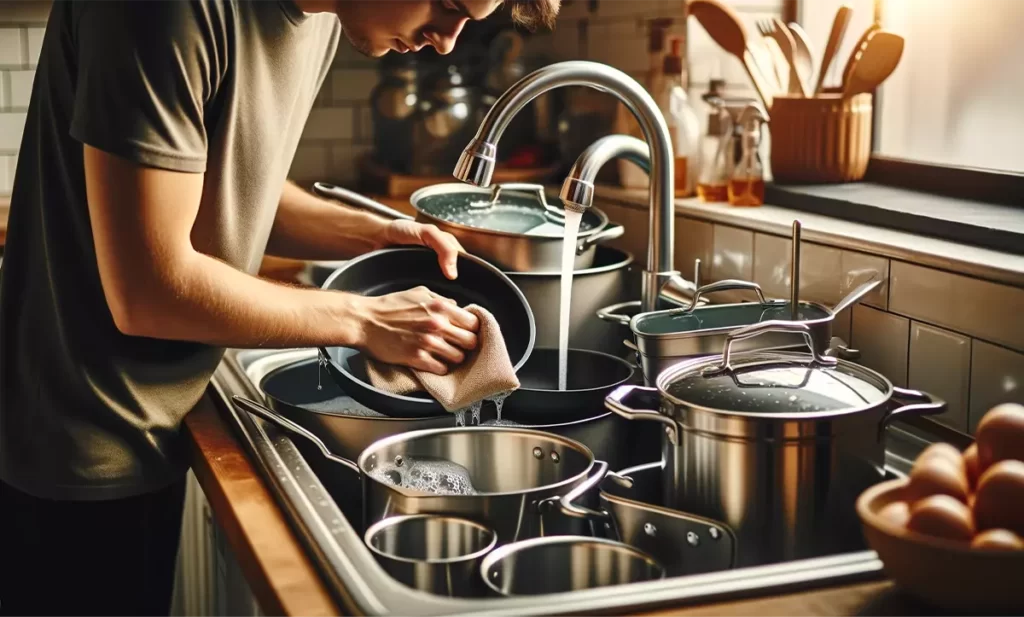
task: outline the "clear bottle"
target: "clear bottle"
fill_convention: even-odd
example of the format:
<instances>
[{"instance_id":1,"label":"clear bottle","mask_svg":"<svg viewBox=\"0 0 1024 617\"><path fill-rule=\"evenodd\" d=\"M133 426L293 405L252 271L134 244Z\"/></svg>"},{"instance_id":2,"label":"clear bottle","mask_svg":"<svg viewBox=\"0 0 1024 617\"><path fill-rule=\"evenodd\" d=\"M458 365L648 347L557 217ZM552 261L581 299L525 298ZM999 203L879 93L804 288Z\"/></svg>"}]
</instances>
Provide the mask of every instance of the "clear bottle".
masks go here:
<instances>
[{"instance_id":1,"label":"clear bottle","mask_svg":"<svg viewBox=\"0 0 1024 617\"><path fill-rule=\"evenodd\" d=\"M674 36L671 40L671 50L664 58L660 85L655 98L671 133L674 156L675 197L687 197L693 195L700 167L699 147L700 139L700 125L699 120L688 98L683 72L682 39Z\"/></svg>"},{"instance_id":2,"label":"clear bottle","mask_svg":"<svg viewBox=\"0 0 1024 617\"><path fill-rule=\"evenodd\" d=\"M730 205L739 206L763 206L765 185L764 176L764 168L760 153L761 134L761 124L768 121L768 117L757 104L749 104L742 111L737 122L741 130L742 155L731 175L728 187L728 197Z\"/></svg>"},{"instance_id":3,"label":"clear bottle","mask_svg":"<svg viewBox=\"0 0 1024 617\"><path fill-rule=\"evenodd\" d=\"M696 188L698 198L703 202L728 202L728 183L733 168L728 145L733 128L730 115L725 108L725 103L721 96L721 90L724 86L724 80L712 80L710 91L701 98L712 108L708 115L707 131L701 142L700 155L700 172Z\"/></svg>"}]
</instances>

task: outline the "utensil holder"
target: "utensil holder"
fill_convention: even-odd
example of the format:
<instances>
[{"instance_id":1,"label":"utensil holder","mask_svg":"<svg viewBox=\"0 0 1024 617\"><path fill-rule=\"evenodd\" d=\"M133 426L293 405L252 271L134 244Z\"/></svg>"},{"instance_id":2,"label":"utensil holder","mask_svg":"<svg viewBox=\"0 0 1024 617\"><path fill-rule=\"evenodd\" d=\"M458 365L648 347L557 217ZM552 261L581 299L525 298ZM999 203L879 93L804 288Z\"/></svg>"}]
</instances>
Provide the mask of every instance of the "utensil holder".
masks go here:
<instances>
[{"instance_id":1,"label":"utensil holder","mask_svg":"<svg viewBox=\"0 0 1024 617\"><path fill-rule=\"evenodd\" d=\"M841 94L824 93L816 97L806 98L789 95L776 95L770 114L771 149L770 159L773 181L777 183L808 184L853 182L861 180L866 172L871 152L873 101L871 93L863 93L845 99Z\"/></svg>"}]
</instances>

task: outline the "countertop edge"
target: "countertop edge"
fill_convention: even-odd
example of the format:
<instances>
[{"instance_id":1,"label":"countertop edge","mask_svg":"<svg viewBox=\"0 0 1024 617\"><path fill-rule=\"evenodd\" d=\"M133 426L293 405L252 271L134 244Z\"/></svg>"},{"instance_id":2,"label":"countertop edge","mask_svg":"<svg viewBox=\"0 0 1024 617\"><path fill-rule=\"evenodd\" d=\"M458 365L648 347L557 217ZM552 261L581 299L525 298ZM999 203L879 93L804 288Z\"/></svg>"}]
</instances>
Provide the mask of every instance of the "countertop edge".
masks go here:
<instances>
[{"instance_id":1,"label":"countertop edge","mask_svg":"<svg viewBox=\"0 0 1024 617\"><path fill-rule=\"evenodd\" d=\"M215 402L216 393L211 387L184 421L193 471L209 503L214 516L224 533L264 614L273 615L337 615L341 613L322 577L289 524L269 488L222 416Z\"/></svg>"},{"instance_id":2,"label":"countertop edge","mask_svg":"<svg viewBox=\"0 0 1024 617\"><path fill-rule=\"evenodd\" d=\"M1024 256L1016 255L941 239L932 238L903 231L848 221L827 216L769 204L754 208L740 208L718 203L704 203L695 198L676 198L675 215L790 238L792 221L798 217L803 225L803 240L817 242L844 249L869 253L895 260L908 262L1017 287L1024 287ZM595 205L603 202L640 209L647 209L648 193L646 189L632 189L606 184L595 186Z\"/></svg>"}]
</instances>

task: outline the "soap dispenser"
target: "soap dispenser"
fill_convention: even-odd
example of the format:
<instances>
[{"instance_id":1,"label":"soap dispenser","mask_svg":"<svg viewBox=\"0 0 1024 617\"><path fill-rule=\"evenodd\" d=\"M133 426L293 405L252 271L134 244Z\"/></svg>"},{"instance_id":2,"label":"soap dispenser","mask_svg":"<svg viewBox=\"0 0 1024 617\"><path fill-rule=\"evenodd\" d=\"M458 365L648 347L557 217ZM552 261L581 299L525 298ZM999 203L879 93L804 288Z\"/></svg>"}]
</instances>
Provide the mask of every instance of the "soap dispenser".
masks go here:
<instances>
[{"instance_id":1,"label":"soap dispenser","mask_svg":"<svg viewBox=\"0 0 1024 617\"><path fill-rule=\"evenodd\" d=\"M700 122L688 98L683 72L682 39L678 37L672 37L670 45L671 51L664 57L661 81L655 99L670 131L674 156L674 185L676 197L687 197L693 195L700 167L699 163Z\"/></svg>"},{"instance_id":2,"label":"soap dispenser","mask_svg":"<svg viewBox=\"0 0 1024 617\"><path fill-rule=\"evenodd\" d=\"M768 122L767 114L756 104L751 103L746 106L740 114L737 123L739 127L742 150L739 162L735 165L728 184L728 200L732 206L763 206L765 185L764 178L764 167L761 159L760 148L762 132L761 127L764 122Z\"/></svg>"},{"instance_id":3,"label":"soap dispenser","mask_svg":"<svg viewBox=\"0 0 1024 617\"><path fill-rule=\"evenodd\" d=\"M699 162L700 168L696 189L698 198L704 203L719 202L723 203L728 201L728 183L732 173L734 160L732 140L733 126L731 116L726 109L722 91L725 85L724 80L712 79L709 91L701 97L710 109L707 118L707 131L701 141Z\"/></svg>"}]
</instances>

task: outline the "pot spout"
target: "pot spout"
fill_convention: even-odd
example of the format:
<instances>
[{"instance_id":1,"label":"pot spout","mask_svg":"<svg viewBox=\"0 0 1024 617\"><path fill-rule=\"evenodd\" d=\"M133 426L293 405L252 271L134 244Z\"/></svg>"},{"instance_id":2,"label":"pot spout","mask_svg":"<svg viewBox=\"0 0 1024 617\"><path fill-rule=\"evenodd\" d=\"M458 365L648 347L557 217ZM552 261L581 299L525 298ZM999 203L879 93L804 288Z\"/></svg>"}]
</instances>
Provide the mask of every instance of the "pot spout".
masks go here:
<instances>
[{"instance_id":1,"label":"pot spout","mask_svg":"<svg viewBox=\"0 0 1024 617\"><path fill-rule=\"evenodd\" d=\"M647 266L644 271L641 304L644 311L656 310L659 289L673 274L673 253L674 175L671 137L666 123L654 100L638 82L623 72L604 64L586 61L566 61L543 67L522 78L498 99L487 113L474 138L463 151L454 171L454 176L461 181L483 187L490 186L496 161L497 145L510 120L533 99L555 88L570 86L587 86L613 95L629 109L640 125L650 150L648 157L650 178L649 205L651 210ZM587 194L565 203L588 208L592 202L593 177L575 177L571 174L567 181L574 179L580 181L579 188ZM584 182L590 182L589 193L585 188Z\"/></svg>"}]
</instances>

